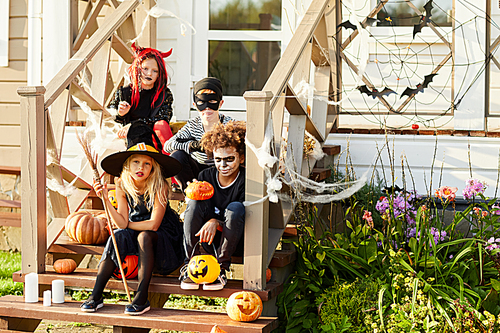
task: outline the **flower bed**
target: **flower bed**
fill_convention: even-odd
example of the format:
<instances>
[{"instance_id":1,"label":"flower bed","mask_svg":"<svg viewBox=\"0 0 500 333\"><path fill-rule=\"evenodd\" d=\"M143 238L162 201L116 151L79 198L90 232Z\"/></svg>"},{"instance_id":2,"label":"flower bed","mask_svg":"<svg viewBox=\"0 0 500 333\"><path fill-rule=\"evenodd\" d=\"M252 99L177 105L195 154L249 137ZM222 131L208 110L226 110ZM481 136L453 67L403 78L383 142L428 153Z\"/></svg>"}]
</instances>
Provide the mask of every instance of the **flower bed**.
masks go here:
<instances>
[{"instance_id":1,"label":"flower bed","mask_svg":"<svg viewBox=\"0 0 500 333\"><path fill-rule=\"evenodd\" d=\"M318 223L319 215L314 206L302 204L297 211L296 221L304 221L298 225L298 238L293 242L299 254L295 273L291 275L278 301L281 324L280 331L292 332L500 332L500 307L499 303L500 281L500 209L495 200L483 196L487 184L473 178L466 182L462 194L470 203L463 211L455 211L455 201L459 188L443 186L435 190L434 196L423 198L415 192L393 186L389 188L371 188L348 200L345 217L346 232L334 234L326 228L326 224ZM447 209L453 211L453 220L446 223L444 217ZM322 233L312 229L313 225L325 227ZM457 227L459 224L468 226L466 233Z\"/></svg>"}]
</instances>

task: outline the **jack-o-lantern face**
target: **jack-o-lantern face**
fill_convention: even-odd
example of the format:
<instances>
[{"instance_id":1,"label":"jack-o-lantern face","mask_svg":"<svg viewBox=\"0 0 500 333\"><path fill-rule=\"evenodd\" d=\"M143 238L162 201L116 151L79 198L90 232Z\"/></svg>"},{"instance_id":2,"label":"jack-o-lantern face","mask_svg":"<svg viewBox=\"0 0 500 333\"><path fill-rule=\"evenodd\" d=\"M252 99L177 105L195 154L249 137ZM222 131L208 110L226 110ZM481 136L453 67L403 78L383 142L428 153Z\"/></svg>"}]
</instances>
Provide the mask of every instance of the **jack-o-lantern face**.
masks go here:
<instances>
[{"instance_id":1,"label":"jack-o-lantern face","mask_svg":"<svg viewBox=\"0 0 500 333\"><path fill-rule=\"evenodd\" d=\"M236 321L253 321L259 318L262 313L263 306L260 297L256 294L252 292L244 291L234 293L229 297L226 308L227 313L230 318Z\"/></svg>"},{"instance_id":2,"label":"jack-o-lantern face","mask_svg":"<svg viewBox=\"0 0 500 333\"><path fill-rule=\"evenodd\" d=\"M117 208L116 191L117 190L112 190L108 191L108 198L111 203L116 210Z\"/></svg>"},{"instance_id":3,"label":"jack-o-lantern face","mask_svg":"<svg viewBox=\"0 0 500 333\"><path fill-rule=\"evenodd\" d=\"M185 190L186 197L193 200L205 200L209 199L213 196L214 192L214 188L213 187L209 182L205 181L198 181L194 182L191 182L187 187Z\"/></svg>"},{"instance_id":4,"label":"jack-o-lantern face","mask_svg":"<svg viewBox=\"0 0 500 333\"><path fill-rule=\"evenodd\" d=\"M190 261L188 267L188 274L192 281L198 284L205 284L214 282L220 274L220 266L215 257L211 255L200 255L192 257Z\"/></svg>"}]
</instances>

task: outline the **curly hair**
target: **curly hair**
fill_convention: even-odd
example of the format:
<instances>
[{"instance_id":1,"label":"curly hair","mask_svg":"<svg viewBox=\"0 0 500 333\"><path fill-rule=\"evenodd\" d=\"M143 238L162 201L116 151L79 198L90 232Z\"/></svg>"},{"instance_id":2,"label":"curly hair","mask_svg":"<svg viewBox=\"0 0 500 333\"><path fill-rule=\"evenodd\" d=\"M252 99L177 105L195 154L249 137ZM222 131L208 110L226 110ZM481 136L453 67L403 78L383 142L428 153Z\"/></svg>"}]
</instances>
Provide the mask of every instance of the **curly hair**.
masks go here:
<instances>
[{"instance_id":1,"label":"curly hair","mask_svg":"<svg viewBox=\"0 0 500 333\"><path fill-rule=\"evenodd\" d=\"M201 144L204 150L208 152L212 152L219 148L234 147L240 155L245 155L245 145L246 123L243 121L230 121L225 124L219 123L214 126L212 130L204 134L201 140Z\"/></svg>"}]
</instances>

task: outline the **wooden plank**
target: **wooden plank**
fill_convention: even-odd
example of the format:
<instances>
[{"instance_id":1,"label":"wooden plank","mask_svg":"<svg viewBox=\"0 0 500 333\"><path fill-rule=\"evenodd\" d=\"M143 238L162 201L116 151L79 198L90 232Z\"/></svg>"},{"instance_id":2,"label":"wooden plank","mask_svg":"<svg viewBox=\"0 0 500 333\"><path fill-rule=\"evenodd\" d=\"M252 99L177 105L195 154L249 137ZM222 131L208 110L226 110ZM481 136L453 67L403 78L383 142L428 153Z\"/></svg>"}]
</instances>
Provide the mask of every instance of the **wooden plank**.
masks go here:
<instances>
[{"instance_id":1,"label":"wooden plank","mask_svg":"<svg viewBox=\"0 0 500 333\"><path fill-rule=\"evenodd\" d=\"M136 37L135 25L133 16L129 16L117 31L118 36L127 44L130 45L131 43L130 41ZM109 0L109 2L113 8L117 8L119 6L120 2L117 1L119 0Z\"/></svg>"},{"instance_id":2,"label":"wooden plank","mask_svg":"<svg viewBox=\"0 0 500 333\"><path fill-rule=\"evenodd\" d=\"M20 99L18 95L16 93L18 87L26 84L22 82L0 82L0 100L4 103L14 104L15 103L19 103Z\"/></svg>"},{"instance_id":3,"label":"wooden plank","mask_svg":"<svg viewBox=\"0 0 500 333\"><path fill-rule=\"evenodd\" d=\"M0 226L17 227L21 227L21 213L5 212L0 212Z\"/></svg>"},{"instance_id":4,"label":"wooden plank","mask_svg":"<svg viewBox=\"0 0 500 333\"><path fill-rule=\"evenodd\" d=\"M27 48L28 44L27 39L13 39L9 40L9 62L14 61L27 61ZM21 77L26 77L26 81L27 80L27 76L25 72Z\"/></svg>"},{"instance_id":5,"label":"wooden plank","mask_svg":"<svg viewBox=\"0 0 500 333\"><path fill-rule=\"evenodd\" d=\"M9 317L14 315L18 318L44 319L57 321L82 322L93 324L101 324L126 327L132 327L165 330L194 331L208 332L216 324L228 333L235 332L248 333L259 332L270 332L278 326L277 318L267 317L262 317L255 321L249 323L233 321L225 313L214 313L195 311L154 308L140 316L123 315L124 305L105 304L103 308L94 313L81 312L80 307L81 302L71 301L60 304L54 304L50 307L45 307L38 303L24 303L23 296L8 296L0 297L0 316Z\"/></svg>"},{"instance_id":6,"label":"wooden plank","mask_svg":"<svg viewBox=\"0 0 500 333\"><path fill-rule=\"evenodd\" d=\"M47 252L53 245L57 240L64 230L65 226L65 222L66 218L54 218L51 222L47 227Z\"/></svg>"},{"instance_id":7,"label":"wooden plank","mask_svg":"<svg viewBox=\"0 0 500 333\"><path fill-rule=\"evenodd\" d=\"M106 40L102 46L96 54L93 60L93 73L91 85L91 91L94 98L100 105L104 105L106 98L106 89L108 81L108 77L109 65L111 50L111 42Z\"/></svg>"},{"instance_id":8,"label":"wooden plank","mask_svg":"<svg viewBox=\"0 0 500 333\"><path fill-rule=\"evenodd\" d=\"M131 48L115 33L112 38L112 47L115 52L122 58L125 63L130 64L132 63L134 54Z\"/></svg>"},{"instance_id":9,"label":"wooden plank","mask_svg":"<svg viewBox=\"0 0 500 333\"><path fill-rule=\"evenodd\" d=\"M306 118L306 130L320 142L324 142L325 138L321 134L320 130L315 125L302 104L296 98L295 94L290 86L287 86L287 97L285 103L285 105L290 115L304 115Z\"/></svg>"},{"instance_id":10,"label":"wooden plank","mask_svg":"<svg viewBox=\"0 0 500 333\"><path fill-rule=\"evenodd\" d=\"M147 17L147 11L154 7L156 0L142 0L142 6L136 11L135 20L135 29L140 36L137 41L138 45L147 47L156 48L157 38L157 19L153 16ZM144 31L143 30L141 35L141 29L146 19L147 18Z\"/></svg>"},{"instance_id":11,"label":"wooden plank","mask_svg":"<svg viewBox=\"0 0 500 333\"><path fill-rule=\"evenodd\" d=\"M311 62L312 52L312 42L308 42L304 48L303 53L301 53L296 65L293 73L291 87L297 87L298 84L304 82L308 84L310 83ZM308 94L309 89L306 89L306 93L296 97L306 109L308 105L309 93Z\"/></svg>"},{"instance_id":12,"label":"wooden plank","mask_svg":"<svg viewBox=\"0 0 500 333\"><path fill-rule=\"evenodd\" d=\"M64 180L69 183L73 182L73 181L77 176L75 174L65 167L61 165L61 170L63 177ZM89 190L92 189L92 185L88 183L84 180L79 177L78 178L75 182L74 185L76 188Z\"/></svg>"},{"instance_id":13,"label":"wooden plank","mask_svg":"<svg viewBox=\"0 0 500 333\"><path fill-rule=\"evenodd\" d=\"M139 4L140 0L124 0L120 5L113 13L112 17L103 24L84 44L63 67L53 79L46 85L45 104L46 108L52 104L55 99L73 80L76 76L86 65L106 40L109 39L116 30L135 9Z\"/></svg>"},{"instance_id":14,"label":"wooden plank","mask_svg":"<svg viewBox=\"0 0 500 333\"><path fill-rule=\"evenodd\" d=\"M85 190L77 189L77 191L71 195L68 199L68 203L70 211L70 212L74 212L80 209L85 202L89 195L89 191Z\"/></svg>"},{"instance_id":15,"label":"wooden plank","mask_svg":"<svg viewBox=\"0 0 500 333\"><path fill-rule=\"evenodd\" d=\"M323 16L325 9L328 4L328 1L320 0L313 0L292 38L289 43L289 45L294 47L287 47L278 62L262 90L265 91L271 91L273 96L278 96L280 91L284 91L289 80L297 65L297 60L304 51L312 36L316 27ZM278 102L275 97L271 102L271 109L274 109L274 104Z\"/></svg>"},{"instance_id":16,"label":"wooden plank","mask_svg":"<svg viewBox=\"0 0 500 333\"><path fill-rule=\"evenodd\" d=\"M197 290L182 290L177 276L167 276L153 275L149 288L149 292L173 294L193 295L211 297L229 297L233 292L244 290L242 280L228 280L228 283L223 290L217 291L206 291L201 288ZM77 268L73 273L63 275L55 273L52 266L47 266L46 272L39 274L39 284L44 285L50 285L52 280L64 278L65 282L65 286L72 286L84 288L93 288L97 272L97 269L89 269ZM274 282L268 284L265 290L255 291L264 302L275 297L281 293L284 286L280 283ZM106 286L106 289L115 290L125 290L122 281L117 279L110 279ZM20 271L13 274L13 278L14 282L24 282L24 276ZM130 290L137 290L138 283L137 279L128 280Z\"/></svg>"},{"instance_id":17,"label":"wooden plank","mask_svg":"<svg viewBox=\"0 0 500 333\"><path fill-rule=\"evenodd\" d=\"M26 82L27 78L27 61L13 61L9 59L9 63L8 67L0 67L0 81L21 82Z\"/></svg>"},{"instance_id":18,"label":"wooden plank","mask_svg":"<svg viewBox=\"0 0 500 333\"><path fill-rule=\"evenodd\" d=\"M108 96L104 106L108 106L114 97L114 93L118 88L123 86L125 77L125 73L128 66L126 62L123 62L121 65L117 75L112 89L112 93Z\"/></svg>"},{"instance_id":19,"label":"wooden plank","mask_svg":"<svg viewBox=\"0 0 500 333\"><path fill-rule=\"evenodd\" d=\"M66 120L67 115L70 104L70 94L68 90L64 90L59 96L53 104L50 109L47 121L47 147L53 158L54 158L58 164L61 158L64 135Z\"/></svg>"},{"instance_id":20,"label":"wooden plank","mask_svg":"<svg viewBox=\"0 0 500 333\"><path fill-rule=\"evenodd\" d=\"M21 148L18 146L15 146L11 147L0 147L0 164L9 166L16 167L21 165Z\"/></svg>"},{"instance_id":21,"label":"wooden plank","mask_svg":"<svg viewBox=\"0 0 500 333\"><path fill-rule=\"evenodd\" d=\"M45 130L46 116L44 105L44 87L19 87L18 92L21 97L21 144L21 172L23 176L21 179L22 223L21 231L22 243L21 249L23 254L22 267L23 274L34 272L39 273L45 271L46 231L46 138Z\"/></svg>"},{"instance_id":22,"label":"wooden plank","mask_svg":"<svg viewBox=\"0 0 500 333\"><path fill-rule=\"evenodd\" d=\"M0 174L7 174L20 175L21 171L21 168L17 166L0 166Z\"/></svg>"},{"instance_id":23,"label":"wooden plank","mask_svg":"<svg viewBox=\"0 0 500 333\"><path fill-rule=\"evenodd\" d=\"M111 116L104 106L94 99L92 95L91 95L74 81L71 84L70 90L70 94L75 97L87 103L87 104L93 111L97 110L102 111L103 114L107 117Z\"/></svg>"},{"instance_id":24,"label":"wooden plank","mask_svg":"<svg viewBox=\"0 0 500 333\"><path fill-rule=\"evenodd\" d=\"M5 208L21 208L21 201L19 200L12 200L0 199L0 207Z\"/></svg>"},{"instance_id":25,"label":"wooden plank","mask_svg":"<svg viewBox=\"0 0 500 333\"><path fill-rule=\"evenodd\" d=\"M305 136L306 122L307 115L300 115L290 114L289 121L289 125L287 145L287 155L291 154L293 163L295 167L295 173L302 174L303 147L304 140ZM288 160L289 156L286 157Z\"/></svg>"},{"instance_id":26,"label":"wooden plank","mask_svg":"<svg viewBox=\"0 0 500 333\"><path fill-rule=\"evenodd\" d=\"M268 249L269 207L269 201L267 200L261 203L251 205L246 207L245 228L244 234L245 244L244 255L245 259L244 272L244 288L252 290L262 290L266 288L265 272L267 267ZM247 104L247 140L257 147L261 146L264 140L270 109L270 102L274 94L269 91L248 91L243 94ZM266 179L264 170L259 166L257 158L252 150L247 145L246 152L246 161L245 200L250 202L259 200L266 195L265 181Z\"/></svg>"},{"instance_id":27,"label":"wooden plank","mask_svg":"<svg viewBox=\"0 0 500 333\"><path fill-rule=\"evenodd\" d=\"M331 176L331 169L329 168L313 168L311 175L310 174L309 178L317 182L323 181Z\"/></svg>"},{"instance_id":28,"label":"wooden plank","mask_svg":"<svg viewBox=\"0 0 500 333\"><path fill-rule=\"evenodd\" d=\"M97 24L96 20L103 6L106 2L106 0L99 0L93 7L90 13L86 18L73 44L73 51L75 52L79 50L86 38L91 32Z\"/></svg>"},{"instance_id":29,"label":"wooden plank","mask_svg":"<svg viewBox=\"0 0 500 333\"><path fill-rule=\"evenodd\" d=\"M28 38L28 20L26 16L23 16L19 17L10 17L9 22L9 38L15 39Z\"/></svg>"},{"instance_id":30,"label":"wooden plank","mask_svg":"<svg viewBox=\"0 0 500 333\"><path fill-rule=\"evenodd\" d=\"M311 59L313 62L317 67L329 65L330 61L327 48L323 48L319 43L316 37L314 35L313 37L312 50Z\"/></svg>"},{"instance_id":31,"label":"wooden plank","mask_svg":"<svg viewBox=\"0 0 500 333\"><path fill-rule=\"evenodd\" d=\"M18 146L21 141L21 130L19 125L4 125L6 126L1 126L1 144L5 146Z\"/></svg>"},{"instance_id":32,"label":"wooden plank","mask_svg":"<svg viewBox=\"0 0 500 333\"><path fill-rule=\"evenodd\" d=\"M326 131L327 129L327 125L328 105L327 101L329 98L330 84L330 77L331 73L330 66L322 66L316 68L315 74L314 84L316 93L322 98L318 99L318 98L313 99L312 105L312 109L310 117L315 126L318 130L322 138L326 138L328 134Z\"/></svg>"},{"instance_id":33,"label":"wooden plank","mask_svg":"<svg viewBox=\"0 0 500 333\"><path fill-rule=\"evenodd\" d=\"M0 124L3 125L19 125L21 120L20 117L20 107L19 103L14 103L10 104L2 104L0 108Z\"/></svg>"}]
</instances>

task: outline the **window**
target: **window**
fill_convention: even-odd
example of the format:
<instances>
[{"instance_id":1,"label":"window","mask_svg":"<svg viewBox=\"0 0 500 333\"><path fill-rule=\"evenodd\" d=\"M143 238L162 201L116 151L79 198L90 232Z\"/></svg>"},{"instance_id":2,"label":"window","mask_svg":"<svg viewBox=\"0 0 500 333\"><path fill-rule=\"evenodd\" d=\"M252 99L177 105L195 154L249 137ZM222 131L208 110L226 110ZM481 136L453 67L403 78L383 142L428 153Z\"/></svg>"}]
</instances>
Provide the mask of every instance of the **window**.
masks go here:
<instances>
[{"instance_id":1,"label":"window","mask_svg":"<svg viewBox=\"0 0 500 333\"><path fill-rule=\"evenodd\" d=\"M9 46L9 0L0 0L0 66L4 66L4 67L8 66Z\"/></svg>"},{"instance_id":2,"label":"window","mask_svg":"<svg viewBox=\"0 0 500 333\"><path fill-rule=\"evenodd\" d=\"M413 26L417 24L421 21L421 17L407 4L410 2L424 15L428 15L425 11L424 7L430 0L389 0L378 14L376 19L378 19L377 26ZM438 26L451 26L452 20L451 9L452 11L452 0L432 0L431 20Z\"/></svg>"}]
</instances>

